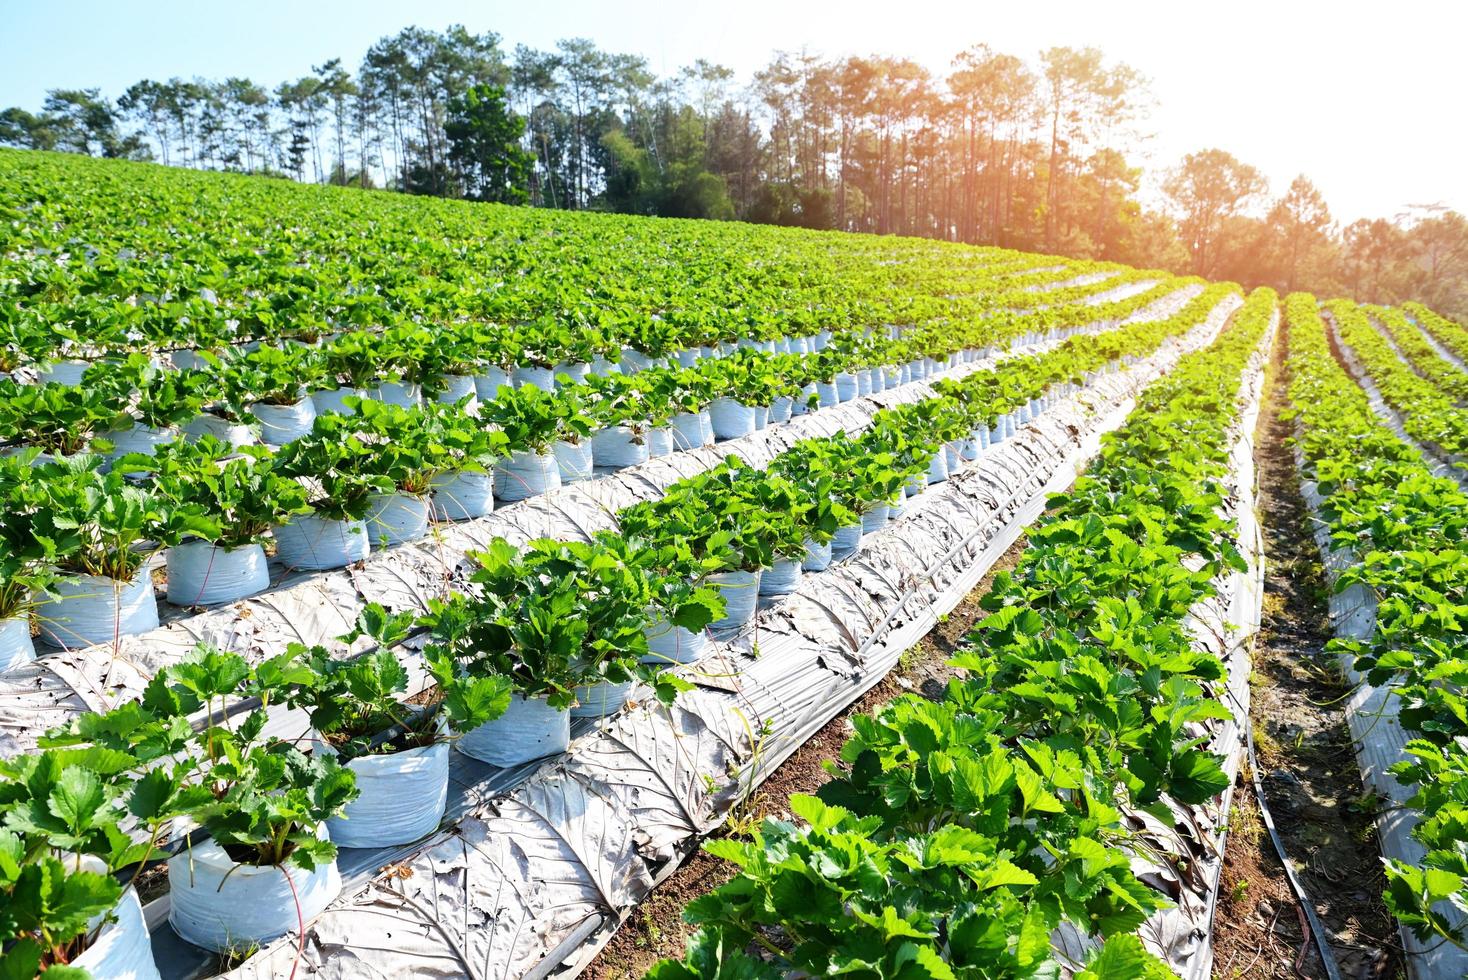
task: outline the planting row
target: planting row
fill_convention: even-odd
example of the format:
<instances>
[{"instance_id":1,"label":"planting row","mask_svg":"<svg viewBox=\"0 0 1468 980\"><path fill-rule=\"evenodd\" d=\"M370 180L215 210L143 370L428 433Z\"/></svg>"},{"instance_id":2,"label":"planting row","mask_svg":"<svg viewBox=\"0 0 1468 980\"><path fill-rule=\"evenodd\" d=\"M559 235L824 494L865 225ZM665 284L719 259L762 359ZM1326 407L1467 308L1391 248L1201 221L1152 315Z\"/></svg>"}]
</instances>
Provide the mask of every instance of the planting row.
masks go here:
<instances>
[{"instance_id":1,"label":"planting row","mask_svg":"<svg viewBox=\"0 0 1468 980\"><path fill-rule=\"evenodd\" d=\"M91 843L94 857L115 869L138 866L157 847L166 823L188 819L208 832L174 844L172 921L186 937L213 947L259 937L259 917L274 911L270 935L279 935L297 922L292 889L310 915L332 892L331 846L319 828L348 803L344 837L360 845L383 842L371 832L416 837L437 825L430 794L404 794L399 779L370 780L376 758L435 748L458 732L460 747L502 765L565 748L566 707L578 702L596 714L616 709L639 671L666 698L680 685L643 659L682 660L697 654L704 625L733 626L753 613L753 595L790 589L802 571L821 569L847 547L841 531L877 528L908 485L944 478L951 454L1006 435L973 401L944 397L887 413L858 441L842 437L802 443L763 474L735 462L674 487L666 497L622 513L623 535L602 534L588 544L535 543L521 553L500 542L482 557L470 593L435 603L419 622L432 637L424 655L439 689L425 708L400 705L407 676L390 649L413 620L369 608L359 630L378 644L378 653L346 663L300 648L256 665L206 650L153 679L141 703L81 719L50 744L68 748L12 762L13 771L47 768L52 782L25 778L28 813L38 792L50 801L62 780L97 783L96 812L103 823L125 807L151 831L142 846L104 830ZM1081 374L1119 352L1147 349L1148 338L1078 338L1045 364L997 381L1012 404L1029 403L1052 380ZM295 746L260 738L270 704L304 703L325 748L306 756ZM203 709L215 719L224 700L241 694L261 698L262 707L244 719L191 732L180 722ZM47 958L80 953L58 925L47 922L44 932L21 930ZM1194 325L1223 294L1217 290L1166 325L1146 330L1151 342ZM241 888L273 889L271 901L242 900L249 892L214 892L197 881L225 874ZM353 777L364 769L375 795L352 803ZM55 840L29 840L27 852L41 856ZM97 892L95 902L117 899L111 886ZM280 867L287 874L250 874L250 869ZM220 925L229 908L245 918ZM478 723L508 707L486 730Z\"/></svg>"},{"instance_id":2,"label":"planting row","mask_svg":"<svg viewBox=\"0 0 1468 980\"><path fill-rule=\"evenodd\" d=\"M1348 300L1335 300L1325 304L1325 310L1330 314L1341 342L1357 357L1380 391L1385 402L1400 415L1403 428L1412 439L1451 460L1468 455L1468 411L1458 408L1436 385L1413 372L1397 355L1388 342L1373 328L1365 310Z\"/></svg>"},{"instance_id":3,"label":"planting row","mask_svg":"<svg viewBox=\"0 0 1468 980\"><path fill-rule=\"evenodd\" d=\"M1410 738L1389 771L1406 789L1414 820L1409 833L1420 845L1421 865L1402 852L1386 855L1387 906L1423 947L1468 949L1463 910L1468 907L1468 704L1462 689L1468 674L1468 649L1460 623L1468 612L1468 554L1463 545L1468 525L1468 495L1452 480L1434 476L1416 450L1390 432L1373 414L1367 398L1333 358L1314 297L1295 293L1286 302L1290 342L1290 399L1299 427L1298 443L1305 473L1319 498L1319 515L1330 532L1326 544L1346 555L1334 578L1337 595L1357 587L1374 600L1373 619L1360 630L1343 631L1329 646L1373 689L1389 684L1393 700L1373 697L1380 710L1394 713L1396 718L1363 717L1363 770L1366 766L1367 740L1387 737L1373 731L1398 721Z\"/></svg>"},{"instance_id":4,"label":"planting row","mask_svg":"<svg viewBox=\"0 0 1468 980\"><path fill-rule=\"evenodd\" d=\"M1419 329L1401 309L1371 306L1366 309L1371 319L1382 328L1413 371L1438 387L1442 394L1460 404L1468 400L1468 374L1441 357Z\"/></svg>"},{"instance_id":5,"label":"planting row","mask_svg":"<svg viewBox=\"0 0 1468 980\"><path fill-rule=\"evenodd\" d=\"M1403 308L1414 322L1461 363L1468 360L1468 330L1461 325L1437 314L1421 304L1409 302Z\"/></svg>"},{"instance_id":6,"label":"planting row","mask_svg":"<svg viewBox=\"0 0 1468 980\"><path fill-rule=\"evenodd\" d=\"M764 407L782 395L817 396L818 386L857 385L863 372L917 360L931 367L961 351L1005 343L1042 329L1070 329L1101 319L1121 319L1187 284L1176 279L1112 304L1069 308L1066 315L1041 319L1034 314L1005 323L971 323L964 329L906 331L902 340L846 334L833 341L831 334L759 343L764 359L731 344L681 352L677 365L696 373L667 375L667 359L649 360L629 351L621 364L580 359L551 363L516 343L498 351L494 340L507 332L479 326L439 330L412 327L376 334L360 331L342 335L324 346L258 347L245 352L178 353L183 370L166 370L142 352L94 363L80 361L51 366L50 383L37 386L0 378L0 444L35 446L52 455L72 455L103 439L115 456L181 435L212 435L235 444L259 441L279 445L304 432L316 414L343 410L345 397L369 397L407 406L424 400L492 399L503 385L536 386L551 392L560 386L594 384L587 400L611 404L623 377L654 367L666 372L642 381L654 424L665 424L676 412L703 410L721 393ZM585 349L571 356L590 358Z\"/></svg>"},{"instance_id":7,"label":"planting row","mask_svg":"<svg viewBox=\"0 0 1468 980\"><path fill-rule=\"evenodd\" d=\"M1225 677L1219 658L1196 650L1186 627L1190 610L1213 594L1217 577L1240 564L1233 523L1220 514L1241 372L1272 320L1277 297L1260 289L1214 346L1181 360L1173 373L1146 391L1124 428L1107 442L1100 459L1030 535L1031 548L1014 574L1000 574L984 604L990 612L953 663L966 671L938 702L905 694L873 716L857 716L835 777L814 797L791 798L800 825L769 819L750 841L712 841L706 849L741 866L736 879L689 904L686 917L700 926L682 963L662 962L651 975L660 978L821 975L860 970L886 976L1050 977L1067 968L1089 978L1171 977L1170 970L1146 951L1134 933L1166 900L1133 874L1122 808L1209 801L1230 784L1217 756L1199 748L1198 726L1228 712L1207 690ZM1050 933L1065 922L1107 940L1083 969L1051 950Z\"/></svg>"}]
</instances>

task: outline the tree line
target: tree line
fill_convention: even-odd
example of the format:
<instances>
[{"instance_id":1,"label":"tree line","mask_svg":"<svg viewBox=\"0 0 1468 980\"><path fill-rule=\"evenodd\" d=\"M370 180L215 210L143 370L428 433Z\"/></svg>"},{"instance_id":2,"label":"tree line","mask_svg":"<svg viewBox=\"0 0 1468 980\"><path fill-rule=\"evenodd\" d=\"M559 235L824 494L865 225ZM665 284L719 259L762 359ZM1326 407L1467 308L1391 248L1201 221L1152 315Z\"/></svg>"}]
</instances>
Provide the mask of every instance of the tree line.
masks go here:
<instances>
[{"instance_id":1,"label":"tree line","mask_svg":"<svg viewBox=\"0 0 1468 980\"><path fill-rule=\"evenodd\" d=\"M1146 80L1134 67L1109 61L1096 48L1051 47L1033 62L977 44L957 54L945 76L899 56L826 58L806 52L777 52L750 80L703 58L668 77L659 77L641 56L605 52L587 39L560 40L551 50L504 46L499 36L454 26L440 33L411 26L371 46L354 73L335 58L271 89L249 78L141 80L113 98L95 88L51 90L38 112L14 106L0 113L0 144L157 161L169 165L274 175L305 181L551 207L721 219L918 236L1087 257L1379 302L1416 298L1456 316L1468 315L1468 219L1438 204L1341 226L1314 185L1302 174L1275 198L1260 171L1216 147L1191 154L1161 175L1166 206L1146 208L1138 200L1144 171L1134 163L1152 101Z\"/></svg>"}]
</instances>

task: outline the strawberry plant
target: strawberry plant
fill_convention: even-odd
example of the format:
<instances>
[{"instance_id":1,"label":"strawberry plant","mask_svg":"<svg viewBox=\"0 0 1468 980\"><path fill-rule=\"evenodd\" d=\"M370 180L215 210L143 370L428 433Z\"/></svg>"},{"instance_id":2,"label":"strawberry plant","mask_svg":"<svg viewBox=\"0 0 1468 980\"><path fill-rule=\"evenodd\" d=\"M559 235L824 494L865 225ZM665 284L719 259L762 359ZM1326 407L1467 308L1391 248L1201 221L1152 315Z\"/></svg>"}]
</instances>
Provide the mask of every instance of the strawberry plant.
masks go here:
<instances>
[{"instance_id":1,"label":"strawberry plant","mask_svg":"<svg viewBox=\"0 0 1468 980\"><path fill-rule=\"evenodd\" d=\"M278 347L263 345L251 351L237 355L226 362L225 382L247 400L268 405L282 406L295 404L308 392L320 388L325 377L320 351L314 348L295 346Z\"/></svg>"},{"instance_id":2,"label":"strawberry plant","mask_svg":"<svg viewBox=\"0 0 1468 980\"><path fill-rule=\"evenodd\" d=\"M61 572L98 575L121 581L132 580L153 552L191 534L209 535L215 527L197 504L174 505L149 489L129 483L119 470L100 474L98 458L83 455L62 463L48 463L37 468L35 479L11 497L11 506L30 523L33 539Z\"/></svg>"},{"instance_id":3,"label":"strawberry plant","mask_svg":"<svg viewBox=\"0 0 1468 980\"><path fill-rule=\"evenodd\" d=\"M282 447L274 456L274 469L281 475L298 481L307 487L311 512L323 518L342 521L361 520L367 512L371 495L394 492L395 484L378 447L360 438L352 420L344 415L328 414L316 418L311 433Z\"/></svg>"},{"instance_id":4,"label":"strawberry plant","mask_svg":"<svg viewBox=\"0 0 1468 980\"><path fill-rule=\"evenodd\" d=\"M192 533L228 549L261 542L270 529L310 510L306 486L278 472L273 455L266 449L254 446L232 447L208 435L193 443L178 441L160 447L155 455L130 455L121 458L116 465L123 472L150 472L155 493L173 507L202 515L212 524L207 529L196 527Z\"/></svg>"},{"instance_id":5,"label":"strawberry plant","mask_svg":"<svg viewBox=\"0 0 1468 980\"><path fill-rule=\"evenodd\" d=\"M401 703L408 692L408 674L393 647L408 636L416 622L413 614L391 614L375 603L365 606L354 629L339 639L348 644L367 636L377 647L359 658L336 659L325 648L293 646L291 653L310 669L302 681L287 694L288 704L308 711L313 729L327 739L343 760L435 744L451 734L471 730L501 714L509 701L510 679L497 675L469 676L458 670L451 648L433 642L424 649L425 665L438 686L433 699L420 709Z\"/></svg>"},{"instance_id":6,"label":"strawberry plant","mask_svg":"<svg viewBox=\"0 0 1468 980\"><path fill-rule=\"evenodd\" d=\"M33 446L55 456L70 456L87 450L93 437L112 428L118 419L118 409L110 392L96 387L53 384L41 385L21 385L7 378L0 378L0 438L10 445Z\"/></svg>"},{"instance_id":7,"label":"strawberry plant","mask_svg":"<svg viewBox=\"0 0 1468 980\"><path fill-rule=\"evenodd\" d=\"M197 416L208 398L211 386L209 378L201 372L182 372L158 368L146 354L134 353L116 362L104 362L91 367L84 377L84 385L98 388L108 393L113 399L117 414L111 429L125 429L135 422L154 429L165 429L183 424Z\"/></svg>"},{"instance_id":8,"label":"strawberry plant","mask_svg":"<svg viewBox=\"0 0 1468 980\"><path fill-rule=\"evenodd\" d=\"M510 450L545 454L556 441L571 439L579 440L591 435L593 424L573 396L546 392L533 386L528 385L517 388L502 388L496 398L482 404L479 417L482 422L495 425L503 432Z\"/></svg>"},{"instance_id":9,"label":"strawberry plant","mask_svg":"<svg viewBox=\"0 0 1468 980\"><path fill-rule=\"evenodd\" d=\"M631 563L617 559L616 535L600 535L588 543L536 540L521 551L499 538L476 557L479 565L470 578L476 592L433 603L424 621L442 653L455 657L470 675L507 677L516 692L527 698L546 698L552 707L565 708L573 702L575 688L604 678L616 681L628 679L648 649L644 632L654 595L650 579Z\"/></svg>"}]
</instances>

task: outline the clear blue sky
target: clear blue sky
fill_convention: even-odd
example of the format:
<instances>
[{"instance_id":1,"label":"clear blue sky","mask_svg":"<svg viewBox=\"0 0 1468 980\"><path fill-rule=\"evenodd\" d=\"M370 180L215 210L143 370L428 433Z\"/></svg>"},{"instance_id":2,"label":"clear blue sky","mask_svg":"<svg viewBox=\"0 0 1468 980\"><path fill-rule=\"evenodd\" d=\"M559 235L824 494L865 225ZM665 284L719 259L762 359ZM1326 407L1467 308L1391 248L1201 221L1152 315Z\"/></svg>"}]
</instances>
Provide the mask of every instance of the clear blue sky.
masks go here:
<instances>
[{"instance_id":1,"label":"clear blue sky","mask_svg":"<svg viewBox=\"0 0 1468 980\"><path fill-rule=\"evenodd\" d=\"M0 105L38 106L48 88L98 86L112 96L142 77L246 75L271 85L335 56L354 68L370 43L411 23L437 30L456 22L501 34L507 50L519 43L548 48L560 37L585 35L607 50L642 54L662 73L704 56L736 69L743 81L777 48L837 55L874 52L910 56L941 72L958 50L977 41L1030 59L1050 45L1093 45L1149 75L1157 102L1146 151L1148 167L1169 166L1189 151L1217 145L1264 170L1277 194L1301 170L1319 184L1339 219L1396 214L1405 204L1441 201L1468 212L1468 142L1461 44L1468 31L1468 4L1455 0L1336 0L1224 0L1211 4L1157 0L1005 0L845 0L744 0L738 3L558 0L448 0L319 2L172 0L0 0Z\"/></svg>"}]
</instances>

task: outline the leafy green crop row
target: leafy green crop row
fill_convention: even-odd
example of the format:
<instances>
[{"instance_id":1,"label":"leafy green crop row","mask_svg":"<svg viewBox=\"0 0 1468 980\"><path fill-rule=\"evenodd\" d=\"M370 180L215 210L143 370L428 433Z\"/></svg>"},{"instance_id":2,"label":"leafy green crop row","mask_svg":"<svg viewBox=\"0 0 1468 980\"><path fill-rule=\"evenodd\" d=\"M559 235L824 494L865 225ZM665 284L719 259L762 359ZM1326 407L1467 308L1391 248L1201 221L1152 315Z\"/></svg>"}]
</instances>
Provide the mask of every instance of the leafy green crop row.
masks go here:
<instances>
[{"instance_id":1,"label":"leafy green crop row","mask_svg":"<svg viewBox=\"0 0 1468 980\"><path fill-rule=\"evenodd\" d=\"M906 694L873 716L857 716L838 771L817 797L794 797L790 806L803 825L769 819L749 842L722 839L706 847L741 867L736 879L690 904L686 916L701 927L682 963L662 962L650 974L658 980L836 974L913 978L1054 976L1063 966L1050 947L1050 932L1065 921L1108 940L1079 976L1119 980L1172 975L1143 949L1133 932L1166 900L1134 877L1125 848L1131 839L1120 806L1153 808L1167 824L1174 819L1161 800L1201 804L1228 786L1218 758L1199 745L1196 724L1228 715L1208 689L1225 675L1218 658L1195 651L1185 625L1190 608L1215 592L1217 576L1241 566L1232 522L1221 515L1230 432L1243 367L1260 342L1278 303L1272 290L1254 292L1225 335L1148 390L1122 430L1107 440L1101 458L1030 535L1032 546L1017 572L999 576L984 606L991 611L953 663L967 670L938 703Z\"/></svg>"},{"instance_id":2,"label":"leafy green crop row","mask_svg":"<svg viewBox=\"0 0 1468 980\"><path fill-rule=\"evenodd\" d=\"M1446 348L1462 360L1468 361L1468 330L1461 325L1437 314L1421 304L1410 302L1403 307L1413 320Z\"/></svg>"},{"instance_id":3,"label":"leafy green crop row","mask_svg":"<svg viewBox=\"0 0 1468 980\"><path fill-rule=\"evenodd\" d=\"M1402 423L1407 434L1425 446L1449 456L1459 456L1468 453L1468 413L1454 405L1433 383L1420 377L1405 365L1388 343L1372 326L1365 310L1348 300L1338 299L1324 305L1334 320L1342 342L1353 351L1378 387L1384 400L1402 416Z\"/></svg>"},{"instance_id":4,"label":"leafy green crop row","mask_svg":"<svg viewBox=\"0 0 1468 980\"><path fill-rule=\"evenodd\" d=\"M1366 308L1368 313L1386 332L1414 370L1435 385L1447 396L1459 404L1468 401L1468 374L1442 358L1423 337L1404 311L1393 308L1372 306Z\"/></svg>"},{"instance_id":5,"label":"leafy green crop row","mask_svg":"<svg viewBox=\"0 0 1468 980\"><path fill-rule=\"evenodd\" d=\"M292 406L321 393L369 396L387 386L409 386L431 398L456 399L469 381L489 396L521 365L561 372L567 382L581 379L597 350L560 346L561 361L523 336L477 323L437 327L405 326L378 333L350 331L319 347L291 344L203 353L182 370L163 369L141 351L98 361L86 369L79 384L27 384L0 377L0 444L35 446L56 456L87 450L95 440L117 439L136 427L166 434L202 421L259 428L251 406ZM697 411L722 394L762 406L779 396L813 395L816 382L830 383L837 374L954 355L957 351L1007 343L1020 333L1125 317L1191 281L1169 279L1141 293L1112 303L1060 307L998 321L907 333L899 340L847 332L814 351L804 342L766 343L767 351L735 350L717 358L710 349L684 369L669 366L635 382L609 367L577 387L602 414L601 424L620 424L630 417L661 425L676 411ZM636 389L634 403L612 397L630 384Z\"/></svg>"},{"instance_id":6,"label":"leafy green crop row","mask_svg":"<svg viewBox=\"0 0 1468 980\"><path fill-rule=\"evenodd\" d=\"M1316 481L1333 543L1353 551L1355 560L1335 581L1338 592L1359 583L1376 597L1375 629L1368 639L1333 639L1330 648L1347 657L1374 686L1391 682L1400 701L1400 723L1415 738L1405 746L1411 759L1392 767L1393 775L1416 792L1409 803L1420 815L1413 834L1428 851L1422 868L1388 858L1386 903L1399 920L1424 940L1468 944L1460 923L1432 906L1445 901L1460 912L1468 906L1468 700L1463 693L1468 674L1468 647L1462 625L1468 618L1468 552L1463 548L1468 525L1468 496L1450 479L1434 477L1416 450L1395 436L1374 416L1366 396L1333 358L1314 297L1294 293L1286 302L1290 352L1290 400L1300 428L1299 442L1308 475Z\"/></svg>"},{"instance_id":7,"label":"leafy green crop row","mask_svg":"<svg viewBox=\"0 0 1468 980\"><path fill-rule=\"evenodd\" d=\"M198 372L158 370L141 354L91 368L83 386L16 385L9 418L33 446L3 463L0 482L7 518L0 540L4 588L0 590L0 621L26 615L32 600L66 576L90 575L125 584L137 575L149 551L194 541L211 543L242 563L252 548L262 566L269 531L309 519L350 524L372 518L391 497L426 512L438 481L464 474L490 474L520 453L547 455L558 445L583 445L594 433L621 425L633 441L647 444L655 429L703 410L717 397L766 406L781 398L803 407L845 372L877 372L868 366L899 353L896 344L848 336L813 354L768 354L745 349L686 368L668 367L592 378L549 393L531 385L500 387L494 398L480 405L429 401L410 408L347 396L340 411L317 416L310 432L275 451L229 445L205 435L196 444L180 440L169 426L197 411L177 395ZM125 403L175 437L143 454L123 455L107 473L94 456L66 456L67 450L106 447L107 434L88 440L87 406L101 405L93 418L114 420ZM1176 327L1177 319L1121 332L1071 338L1062 349L1086 352L1094 366ZM275 387L297 383L305 348L263 348L243 357L241 370L258 373L267 362L282 380ZM1004 391L973 382L981 412L968 428L997 420ZM63 623L51 635L68 646L97 642L95 633ZM413 531L372 524L371 535L393 543L426 533L426 520ZM185 605L202 601L202 587L179 587L168 598ZM252 585L207 601L238 599L267 586L262 575ZM50 450L56 460L29 474L39 449ZM136 629L150 629L153 619L144 613ZM151 482L129 479L151 473Z\"/></svg>"}]
</instances>

